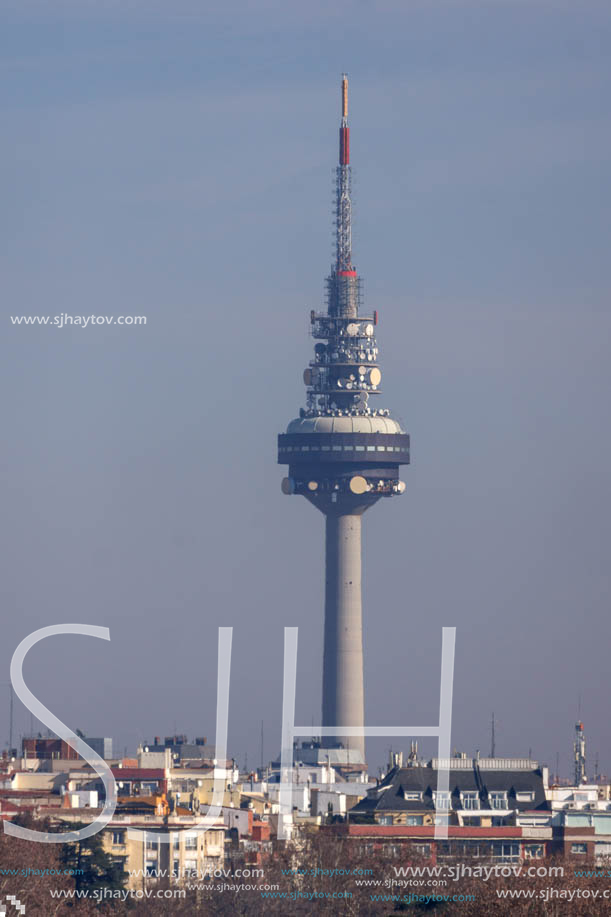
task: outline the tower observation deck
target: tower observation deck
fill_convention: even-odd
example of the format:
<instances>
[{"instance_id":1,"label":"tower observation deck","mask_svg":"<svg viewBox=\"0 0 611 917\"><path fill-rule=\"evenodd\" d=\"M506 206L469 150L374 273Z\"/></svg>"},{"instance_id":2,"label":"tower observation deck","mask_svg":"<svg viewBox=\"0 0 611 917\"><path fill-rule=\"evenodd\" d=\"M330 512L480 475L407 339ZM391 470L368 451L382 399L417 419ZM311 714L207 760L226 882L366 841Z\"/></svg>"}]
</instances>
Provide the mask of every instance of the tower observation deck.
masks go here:
<instances>
[{"instance_id":1,"label":"tower observation deck","mask_svg":"<svg viewBox=\"0 0 611 917\"><path fill-rule=\"evenodd\" d=\"M382 392L378 350L375 335L378 318L377 310L363 315L362 284L352 261L350 130L348 123L348 82L345 74L342 79L342 113L339 134L339 160L336 172L336 260L326 281L326 312L311 311L311 333L315 341L314 356L303 373L306 387L306 406L278 438L278 463L288 465L288 476L282 480L283 493L303 495L326 516L326 561L322 723L323 727L364 726L364 706L361 571L361 522L363 513L381 498L402 494L406 486L399 478L399 466L409 463L409 437L388 410L374 406ZM364 737L349 739L333 735L322 740L327 747L348 746L364 755Z\"/></svg>"}]
</instances>

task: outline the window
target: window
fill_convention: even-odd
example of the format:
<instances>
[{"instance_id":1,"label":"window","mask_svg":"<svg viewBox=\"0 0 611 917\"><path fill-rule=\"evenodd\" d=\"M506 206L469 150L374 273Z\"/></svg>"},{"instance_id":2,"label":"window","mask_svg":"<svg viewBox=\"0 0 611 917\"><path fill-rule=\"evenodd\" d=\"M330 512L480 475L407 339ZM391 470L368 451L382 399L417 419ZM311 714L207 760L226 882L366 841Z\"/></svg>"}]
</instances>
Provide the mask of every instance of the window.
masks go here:
<instances>
[{"instance_id":1,"label":"window","mask_svg":"<svg viewBox=\"0 0 611 917\"><path fill-rule=\"evenodd\" d=\"M507 809L507 792L490 792L489 795L490 807L493 809Z\"/></svg>"},{"instance_id":2,"label":"window","mask_svg":"<svg viewBox=\"0 0 611 917\"><path fill-rule=\"evenodd\" d=\"M112 845L124 845L124 831L113 831L112 836Z\"/></svg>"},{"instance_id":3,"label":"window","mask_svg":"<svg viewBox=\"0 0 611 917\"><path fill-rule=\"evenodd\" d=\"M534 792L530 791L520 791L516 793L516 800L519 802L530 802L534 800Z\"/></svg>"},{"instance_id":4,"label":"window","mask_svg":"<svg viewBox=\"0 0 611 917\"><path fill-rule=\"evenodd\" d=\"M383 825L393 825L393 819L392 815L379 815L377 821L378 819L378 824Z\"/></svg>"},{"instance_id":5,"label":"window","mask_svg":"<svg viewBox=\"0 0 611 917\"><path fill-rule=\"evenodd\" d=\"M431 853L431 844L413 844L413 849L415 853L425 857L430 857Z\"/></svg>"},{"instance_id":6,"label":"window","mask_svg":"<svg viewBox=\"0 0 611 917\"><path fill-rule=\"evenodd\" d=\"M449 815L436 815L434 819L435 825L449 825Z\"/></svg>"},{"instance_id":7,"label":"window","mask_svg":"<svg viewBox=\"0 0 611 917\"><path fill-rule=\"evenodd\" d=\"M524 855L525 859L538 859L544 857L544 844L528 844L524 846Z\"/></svg>"},{"instance_id":8,"label":"window","mask_svg":"<svg viewBox=\"0 0 611 917\"><path fill-rule=\"evenodd\" d=\"M197 835L187 835L185 838L185 850L192 850L197 849Z\"/></svg>"},{"instance_id":9,"label":"window","mask_svg":"<svg viewBox=\"0 0 611 917\"><path fill-rule=\"evenodd\" d=\"M455 840L442 844L438 848L438 857L443 858L459 858L463 859L468 858L489 857L491 852L487 845L484 845L477 841L465 840Z\"/></svg>"},{"instance_id":10,"label":"window","mask_svg":"<svg viewBox=\"0 0 611 917\"><path fill-rule=\"evenodd\" d=\"M474 810L480 808L480 804L479 795L477 791L468 791L461 794L461 798L462 804L464 809Z\"/></svg>"},{"instance_id":11,"label":"window","mask_svg":"<svg viewBox=\"0 0 611 917\"><path fill-rule=\"evenodd\" d=\"M571 854L577 854L582 855L587 854L587 843L572 843L571 846Z\"/></svg>"},{"instance_id":12,"label":"window","mask_svg":"<svg viewBox=\"0 0 611 917\"><path fill-rule=\"evenodd\" d=\"M508 861L519 859L519 843L513 843L493 842L492 847L492 854L493 858Z\"/></svg>"},{"instance_id":13,"label":"window","mask_svg":"<svg viewBox=\"0 0 611 917\"><path fill-rule=\"evenodd\" d=\"M403 790L403 795L402 793L404 799L410 801L421 801L421 793L416 791L409 791Z\"/></svg>"},{"instance_id":14,"label":"window","mask_svg":"<svg viewBox=\"0 0 611 917\"><path fill-rule=\"evenodd\" d=\"M423 816L419 815L406 815L406 825L412 826L419 825L423 825Z\"/></svg>"},{"instance_id":15,"label":"window","mask_svg":"<svg viewBox=\"0 0 611 917\"><path fill-rule=\"evenodd\" d=\"M451 797L449 792L434 792L434 803L436 809L440 809L449 810L450 808Z\"/></svg>"},{"instance_id":16,"label":"window","mask_svg":"<svg viewBox=\"0 0 611 917\"><path fill-rule=\"evenodd\" d=\"M390 858L395 858L401 855L401 848L399 845L391 844L383 844L383 855Z\"/></svg>"},{"instance_id":17,"label":"window","mask_svg":"<svg viewBox=\"0 0 611 917\"><path fill-rule=\"evenodd\" d=\"M151 851L156 852L158 844L157 840L151 840L147 839L146 846L147 851Z\"/></svg>"},{"instance_id":18,"label":"window","mask_svg":"<svg viewBox=\"0 0 611 917\"><path fill-rule=\"evenodd\" d=\"M157 877L157 865L155 862L147 860L146 865L146 872L147 876Z\"/></svg>"},{"instance_id":19,"label":"window","mask_svg":"<svg viewBox=\"0 0 611 917\"><path fill-rule=\"evenodd\" d=\"M180 844L180 836L177 834L175 834L173 840L173 847L175 851L179 850Z\"/></svg>"}]
</instances>

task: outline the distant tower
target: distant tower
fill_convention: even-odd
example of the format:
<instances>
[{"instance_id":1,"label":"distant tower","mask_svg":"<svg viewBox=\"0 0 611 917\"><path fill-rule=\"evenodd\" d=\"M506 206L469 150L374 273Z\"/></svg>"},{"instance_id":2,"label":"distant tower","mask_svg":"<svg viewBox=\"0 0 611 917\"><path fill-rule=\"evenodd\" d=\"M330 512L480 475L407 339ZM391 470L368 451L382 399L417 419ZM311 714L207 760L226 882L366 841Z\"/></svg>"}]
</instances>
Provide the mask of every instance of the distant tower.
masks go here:
<instances>
[{"instance_id":1,"label":"distant tower","mask_svg":"<svg viewBox=\"0 0 611 917\"><path fill-rule=\"evenodd\" d=\"M586 782L586 743L584 731L584 727L582 722L577 722L575 728L574 755L574 776L575 786L578 786Z\"/></svg>"},{"instance_id":2,"label":"distant tower","mask_svg":"<svg viewBox=\"0 0 611 917\"><path fill-rule=\"evenodd\" d=\"M326 563L322 727L363 727L364 713L361 570L361 517L378 499L402 493L406 487L399 479L399 465L409 464L409 438L387 410L371 408L369 398L380 394L381 377L375 333L377 314L361 315L362 299L361 282L352 262L350 131L348 124L348 80L342 76L342 115L339 133L339 161L336 173L336 260L327 279L327 312L311 312L312 336L316 341L313 358L304 372L307 406L278 438L278 463L290 465L281 486L285 494L302 494L326 516ZM322 741L326 747L348 747L359 751L364 761L364 738L327 737Z\"/></svg>"}]
</instances>

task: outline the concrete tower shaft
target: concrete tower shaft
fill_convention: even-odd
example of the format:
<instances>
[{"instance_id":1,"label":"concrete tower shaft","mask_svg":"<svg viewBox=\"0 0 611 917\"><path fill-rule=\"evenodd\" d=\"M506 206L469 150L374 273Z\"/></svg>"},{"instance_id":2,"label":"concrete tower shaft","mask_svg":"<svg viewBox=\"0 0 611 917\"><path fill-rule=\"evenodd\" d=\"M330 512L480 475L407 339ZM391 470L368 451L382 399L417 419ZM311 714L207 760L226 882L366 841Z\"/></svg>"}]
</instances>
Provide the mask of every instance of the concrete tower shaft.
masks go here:
<instances>
[{"instance_id":1,"label":"concrete tower shaft","mask_svg":"<svg viewBox=\"0 0 611 917\"><path fill-rule=\"evenodd\" d=\"M361 515L355 512L343 512L339 509L326 515L326 539L325 558L326 562L322 726L348 725L359 726L364 723L364 696L361 575ZM349 742L339 735L326 738L325 742L330 748ZM350 747L358 749L365 760L364 738L350 739Z\"/></svg>"},{"instance_id":2,"label":"concrete tower shaft","mask_svg":"<svg viewBox=\"0 0 611 917\"><path fill-rule=\"evenodd\" d=\"M336 206L336 239L337 259L327 280L327 312L311 312L312 336L316 341L313 358L304 372L307 405L278 438L278 462L290 466L281 486L284 494L301 494L326 516L324 657L323 662L323 727L362 727L364 723L363 649L361 581L361 534L363 513L378 500L403 493L405 486L399 479L399 467L409 463L409 437L386 409L371 409L368 399L381 394L381 377L375 333L377 314L361 316L361 282L352 264L351 245L350 149L348 121L347 77L342 78L342 108ZM364 764L365 737L347 739L340 734L324 738L324 746L349 748Z\"/></svg>"}]
</instances>

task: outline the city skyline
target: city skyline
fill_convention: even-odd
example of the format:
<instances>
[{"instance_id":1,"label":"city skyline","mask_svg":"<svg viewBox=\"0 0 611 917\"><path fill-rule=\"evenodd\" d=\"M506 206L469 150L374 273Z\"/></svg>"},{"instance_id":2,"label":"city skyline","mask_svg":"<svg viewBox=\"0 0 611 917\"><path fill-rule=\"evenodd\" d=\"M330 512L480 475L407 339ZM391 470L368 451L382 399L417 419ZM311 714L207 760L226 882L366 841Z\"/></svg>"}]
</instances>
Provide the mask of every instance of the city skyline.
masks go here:
<instances>
[{"instance_id":1,"label":"city skyline","mask_svg":"<svg viewBox=\"0 0 611 917\"><path fill-rule=\"evenodd\" d=\"M321 305L321 271L329 261L328 213L335 142L335 74L345 67L354 88L356 180L355 251L370 308L378 308L388 406L414 437L406 494L366 518L364 588L368 721L435 721L441 626L457 626L453 745L468 752L489 747L491 711L496 711L498 754L532 754L553 768L558 750L570 775L574 721L584 719L590 755L608 772L611 750L605 715L611 438L604 423L610 379L607 248L611 133L607 110L609 12L603 5L444 3L442 17L423 5L383 4L376 15L355 4L341 14L318 5L288 13L280 4L201 11L191 2L99 10L62 1L51 17L34 3L7 5L5 20L7 207L3 252L2 382L6 399L2 480L6 496L2 540L3 668L21 639L39 627L75 620L110 627L111 643L56 637L33 651L24 671L28 685L63 721L94 735L113 735L119 749L163 731L213 736L217 627L235 626L228 747L258 762L261 719L269 758L279 751L283 626L299 626L298 719L318 721L320 672L309 664L322 656L320 518L287 510L272 449L279 420L291 417L302 396L301 369L308 361L307 315ZM12 327L10 315L60 314L147 315L146 327L72 328ZM391 738L370 744L371 771L384 760ZM16 730L27 731L30 715L17 705ZM8 691L0 713L0 731L8 737ZM383 627L378 609L393 603L393 616ZM304 565L314 589L300 586Z\"/></svg>"}]
</instances>

